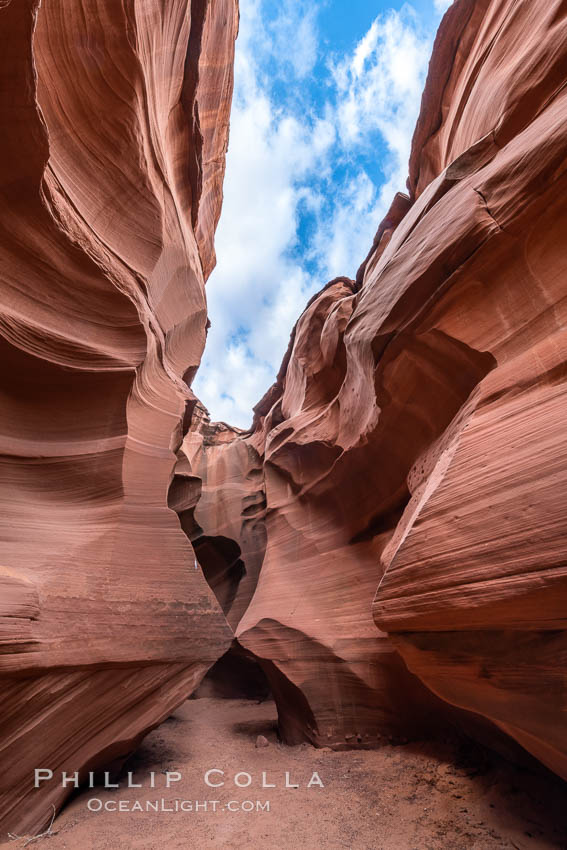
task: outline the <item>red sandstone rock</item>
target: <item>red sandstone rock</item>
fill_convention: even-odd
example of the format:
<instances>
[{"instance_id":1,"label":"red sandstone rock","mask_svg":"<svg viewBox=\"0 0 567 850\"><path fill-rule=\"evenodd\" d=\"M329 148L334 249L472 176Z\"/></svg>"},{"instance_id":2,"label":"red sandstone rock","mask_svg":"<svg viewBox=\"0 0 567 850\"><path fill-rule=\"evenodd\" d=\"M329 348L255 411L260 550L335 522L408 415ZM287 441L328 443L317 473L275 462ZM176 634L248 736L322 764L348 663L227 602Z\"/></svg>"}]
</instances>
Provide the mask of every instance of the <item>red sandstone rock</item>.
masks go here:
<instances>
[{"instance_id":1,"label":"red sandstone rock","mask_svg":"<svg viewBox=\"0 0 567 850\"><path fill-rule=\"evenodd\" d=\"M567 599L565 413L567 409L565 303L567 213L565 205L567 19L564 3L498 2L474 4L471 20L460 36L456 59L442 90L436 86L436 53L423 105L443 116L442 122L415 135L410 183L420 195L401 227L414 228L414 246L402 232L397 254L418 267L432 253L443 254L458 210L476 207L486 219L485 234L473 241L468 259L440 286L414 325L415 333L435 330L493 358L493 366L439 442L423 454L410 476L412 496L383 559L386 571L374 603L376 622L391 634L411 669L441 697L489 718L553 770L567 778L566 672L565 604ZM440 30L436 51L457 38L457 5ZM424 201L440 193L448 180L456 181L424 216ZM382 279L365 280L367 288L382 287L390 275L384 266ZM434 232L425 224L432 216L439 225ZM465 239L460 226L456 238Z\"/></svg>"},{"instance_id":2,"label":"red sandstone rock","mask_svg":"<svg viewBox=\"0 0 567 850\"><path fill-rule=\"evenodd\" d=\"M561 775L567 776L565 710L565 446L566 112L567 12L560 0L455 0L439 30L412 150L407 196L397 195L354 282L337 278L312 300L296 325L278 380L259 403L250 434L209 422L186 388L201 357L205 333L204 281L214 262L212 239L219 213L237 16L232 0L151 7L134 1L127 8L105 0L0 3L1 208L0 345L3 354L1 627L3 708L1 828L35 832L68 793L57 784L31 789L33 767L83 771L116 762L197 685L207 668L228 648L232 635L199 567L213 588L242 648L261 662L275 694L284 739L342 746L376 743L380 735L412 730L440 708L418 679L448 702L492 723ZM195 547L196 559L168 501Z\"/></svg>"},{"instance_id":3,"label":"red sandstone rock","mask_svg":"<svg viewBox=\"0 0 567 850\"><path fill-rule=\"evenodd\" d=\"M354 284L342 278L326 287L299 319L278 379L259 404L252 433L211 442L200 473L216 490L194 509L209 539L232 536L241 551L246 486L240 476L251 468L244 449L253 448L263 464L266 545L256 589L236 629L239 643L261 660L275 693L286 739L369 741L394 722L407 724L423 698L392 648L394 643L412 671L442 699L496 725L556 772L567 777L565 570L567 469L565 436L567 336L565 332L567 103L567 10L559 0L542 5L529 0L456 0L440 26L413 144L407 196L397 195ZM368 610L378 583L373 615L381 631L374 632Z\"/></svg>"},{"instance_id":4,"label":"red sandstone rock","mask_svg":"<svg viewBox=\"0 0 567 850\"><path fill-rule=\"evenodd\" d=\"M204 346L206 315L204 280L214 261L211 239L220 210L237 16L234 0L122 4L107 0L17 0L0 4L0 230L0 345L3 366L1 443L2 488L0 599L2 713L0 830L36 832L70 791L54 782L33 790L34 767L83 772L123 758L147 730L162 720L198 683L209 666L228 648L232 637L217 602L194 564L193 552L166 502L188 394L185 379L196 370Z\"/></svg>"},{"instance_id":5,"label":"red sandstone rock","mask_svg":"<svg viewBox=\"0 0 567 850\"><path fill-rule=\"evenodd\" d=\"M257 407L256 426L252 434L229 432L225 426L210 426L205 419L195 423L182 445L191 469L203 476L203 497L192 514L211 542L208 551L197 548L205 572L223 604L230 598L227 616L234 625L239 645L258 659L267 676L278 706L280 733L289 744L307 739L320 746L376 745L382 735L423 728L435 703L418 681L410 675L385 634L377 635L371 615L371 600L382 573L379 558L389 527L366 529L373 520L371 500L360 496L376 492L376 485L368 475L369 454L362 453L343 465L341 448L328 437L337 420L332 401L344 378L345 358L343 335L354 303L353 281L339 278L314 299L296 325L280 382ZM239 586L233 560L237 551L241 565ZM195 445L202 454L199 464L195 459ZM252 535L250 523L256 523L257 533ZM231 558L229 540L236 547Z\"/></svg>"},{"instance_id":6,"label":"red sandstone rock","mask_svg":"<svg viewBox=\"0 0 567 850\"><path fill-rule=\"evenodd\" d=\"M230 626L236 628L254 593L266 546L264 478L261 459L255 448L239 438L244 432L221 423L210 425L205 409L198 404L192 416L192 426L183 443L170 492L170 505L179 513L182 526L193 545L199 564L221 604Z\"/></svg>"}]
</instances>

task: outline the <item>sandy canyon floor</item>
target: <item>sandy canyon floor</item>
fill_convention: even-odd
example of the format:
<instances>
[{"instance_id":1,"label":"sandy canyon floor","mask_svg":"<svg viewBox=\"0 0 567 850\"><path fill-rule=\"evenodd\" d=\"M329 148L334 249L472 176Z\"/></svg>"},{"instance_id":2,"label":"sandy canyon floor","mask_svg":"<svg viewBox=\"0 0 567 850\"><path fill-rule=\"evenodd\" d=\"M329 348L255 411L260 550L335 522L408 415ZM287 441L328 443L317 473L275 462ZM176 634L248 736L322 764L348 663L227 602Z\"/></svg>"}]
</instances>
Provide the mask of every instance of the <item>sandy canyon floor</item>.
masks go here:
<instances>
[{"instance_id":1,"label":"sandy canyon floor","mask_svg":"<svg viewBox=\"0 0 567 850\"><path fill-rule=\"evenodd\" d=\"M449 740L424 744L387 744L378 750L334 752L309 746L287 747L277 741L275 703L238 700L190 699L148 737L123 770L120 789L95 788L78 792L53 825L52 833L26 846L49 846L49 850L95 848L102 850L175 850L179 848L228 848L284 850L300 847L310 850L348 848L355 850L473 850L567 848L567 797L564 786L550 778L519 769L481 749ZM144 810L148 800L174 810L176 801L200 802L200 811L131 811L136 800ZM212 768L224 771L210 776L211 781L226 780L225 786L214 789L204 784L203 775ZM234 787L233 777L241 771L250 774L253 783L247 788ZM118 809L122 801L123 811L89 811L89 800ZM181 773L183 779L166 788L166 771ZM325 786L305 787L315 771ZM141 789L126 788L128 769ZM256 748L258 734L268 738L268 747ZM24 838L10 841L11 848L24 847ZM285 772L291 784L300 784L298 789L285 789ZM262 772L275 788L262 788ZM256 800L263 806L269 801L269 811L256 809ZM149 786L153 771L155 788Z\"/></svg>"}]
</instances>

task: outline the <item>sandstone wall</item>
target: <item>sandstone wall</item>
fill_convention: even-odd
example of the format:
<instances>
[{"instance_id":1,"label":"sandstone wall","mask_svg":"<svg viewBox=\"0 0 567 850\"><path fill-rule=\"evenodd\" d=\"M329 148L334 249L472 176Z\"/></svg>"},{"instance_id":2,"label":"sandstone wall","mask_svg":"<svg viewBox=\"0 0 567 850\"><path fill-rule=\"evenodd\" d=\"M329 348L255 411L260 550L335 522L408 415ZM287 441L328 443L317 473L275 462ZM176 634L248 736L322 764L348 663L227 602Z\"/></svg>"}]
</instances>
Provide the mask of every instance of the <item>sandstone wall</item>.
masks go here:
<instances>
[{"instance_id":1,"label":"sandstone wall","mask_svg":"<svg viewBox=\"0 0 567 850\"><path fill-rule=\"evenodd\" d=\"M33 769L84 771L121 760L141 737L187 696L230 643L232 636L218 603L194 563L193 552L167 499L189 391L186 382L197 368L205 341L206 308L203 283L214 262L212 238L220 210L238 13L234 0L168 0L164 3L104 0L10 0L0 3L0 344L2 364L0 605L2 710L0 816L1 831L36 832L70 791L53 782L33 790Z\"/></svg>"},{"instance_id":2,"label":"sandstone wall","mask_svg":"<svg viewBox=\"0 0 567 850\"><path fill-rule=\"evenodd\" d=\"M258 405L252 432L215 442L214 432L204 449L206 476L220 495L213 506L208 496L194 510L208 537L231 537L244 554L245 502L240 471L252 468L241 458L262 458L265 545L260 572L256 549L244 592L231 590L238 602L236 633L240 644L260 660L272 682L286 739L334 744L370 743L399 726L412 730L435 713L417 679L443 700L504 732L556 772L567 776L567 639L565 630L567 523L566 381L567 163L567 9L561 0L456 0L445 16L437 37L412 148L407 195L397 195L355 280L333 280L308 306L296 326L277 381Z\"/></svg>"},{"instance_id":3,"label":"sandstone wall","mask_svg":"<svg viewBox=\"0 0 567 850\"><path fill-rule=\"evenodd\" d=\"M2 706L0 828L36 832L70 791L55 783L33 790L34 767L72 772L120 763L141 737L191 692L237 637L237 651L260 663L276 696L283 739L338 747L376 745L384 735L417 734L451 717L473 729L498 729L562 776L567 776L566 463L567 95L567 9L561 0L454 0L438 32L412 148L407 194L397 194L354 281L338 277L313 298L296 324L277 380L257 406L249 433L211 422L188 388L202 356L206 330L205 281L214 264L213 235L220 212L237 21L235 0L127 1L100 0L0 1L0 347L2 355L0 626Z\"/></svg>"}]
</instances>

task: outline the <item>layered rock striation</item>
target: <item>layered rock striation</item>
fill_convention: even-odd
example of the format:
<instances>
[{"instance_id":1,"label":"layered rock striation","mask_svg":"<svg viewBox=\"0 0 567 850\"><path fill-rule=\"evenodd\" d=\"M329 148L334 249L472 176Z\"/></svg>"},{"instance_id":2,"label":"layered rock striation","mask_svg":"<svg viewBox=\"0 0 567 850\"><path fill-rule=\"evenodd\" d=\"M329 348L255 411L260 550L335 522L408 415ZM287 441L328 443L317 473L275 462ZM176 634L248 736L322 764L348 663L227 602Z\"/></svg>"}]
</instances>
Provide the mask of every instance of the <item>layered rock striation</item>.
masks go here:
<instances>
[{"instance_id":1,"label":"layered rock striation","mask_svg":"<svg viewBox=\"0 0 567 850\"><path fill-rule=\"evenodd\" d=\"M565 500L567 477L565 414L567 410L565 303L567 209L565 205L567 12L563 3L501 2L470 3L470 18L463 24L465 3L455 5L441 30L424 97L424 109L440 118L433 128L422 115L415 135L409 181L417 200L401 226L402 233L414 223L414 235L423 239L412 263L427 251L426 217L436 217L435 252L441 256L456 238L461 245L473 219L484 222L465 259L427 304L425 324L494 359L494 364L414 477L410 501L382 560L385 572L373 606L377 624L388 631L410 668L442 698L489 718L555 772L567 777L567 634L565 626L567 523ZM455 60L442 68L442 45L448 31L456 45ZM379 271L366 276L367 287L379 280ZM419 209L428 212L418 224ZM435 82L444 74L443 89Z\"/></svg>"},{"instance_id":2,"label":"layered rock striation","mask_svg":"<svg viewBox=\"0 0 567 850\"><path fill-rule=\"evenodd\" d=\"M567 776L567 634L565 630L567 519L565 282L567 278L566 131L567 8L558 0L541 5L529 0L456 0L447 12L437 36L412 147L407 195L397 195L355 280L337 279L313 299L297 322L277 382L256 407L253 429L244 435L199 420L183 443L186 460L198 443L203 491L191 515L216 552L203 558L242 646L261 662L273 687L285 739L340 745L371 742L400 726L411 730L439 707L431 706L422 683L445 702L502 731L558 774ZM249 505L254 505L255 540L251 546Z\"/></svg>"},{"instance_id":3,"label":"layered rock striation","mask_svg":"<svg viewBox=\"0 0 567 850\"><path fill-rule=\"evenodd\" d=\"M105 0L17 0L0 3L0 254L0 346L3 362L1 444L2 491L0 581L0 687L2 695L0 830L35 833L73 789L61 787L61 771L80 774L121 761L141 737L194 689L206 671L229 646L232 636L219 604L194 563L194 554L166 500L190 394L187 383L197 368L205 341L206 310L204 282L214 262L212 239L220 211L238 14L234 0L172 0L162 4ZM34 790L34 768L53 769L54 780Z\"/></svg>"},{"instance_id":4,"label":"layered rock striation","mask_svg":"<svg viewBox=\"0 0 567 850\"><path fill-rule=\"evenodd\" d=\"M258 404L250 432L212 422L189 390L207 335L204 283L214 264L213 234L220 213L237 19L235 0L170 0L162 4L100 0L0 1L0 251L0 347L3 359L0 602L2 711L0 829L37 832L71 790L59 777L119 765L140 739L194 689L217 659L224 670L238 654L255 688L252 660L260 664L276 699L283 739L338 747L376 745L384 735L415 734L451 716L472 729L497 729L563 777L567 775L566 499L566 353L567 8L562 0L454 0L439 29L413 142L407 193L396 196L355 279L337 278L312 299L296 324L277 380ZM53 769L54 781L33 789L33 769Z\"/></svg>"}]
</instances>

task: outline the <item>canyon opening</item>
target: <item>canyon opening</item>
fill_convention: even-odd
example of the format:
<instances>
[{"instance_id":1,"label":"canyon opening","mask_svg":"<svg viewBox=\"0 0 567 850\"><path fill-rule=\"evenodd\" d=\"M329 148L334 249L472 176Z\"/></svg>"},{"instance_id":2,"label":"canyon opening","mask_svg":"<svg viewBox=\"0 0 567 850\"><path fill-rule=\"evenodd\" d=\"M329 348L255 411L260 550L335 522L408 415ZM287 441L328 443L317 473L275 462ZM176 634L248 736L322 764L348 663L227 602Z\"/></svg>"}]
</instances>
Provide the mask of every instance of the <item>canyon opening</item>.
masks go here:
<instances>
[{"instance_id":1,"label":"canyon opening","mask_svg":"<svg viewBox=\"0 0 567 850\"><path fill-rule=\"evenodd\" d=\"M322 848L368 850L542 850L567 847L565 780L567 776L567 330L567 6L563 0L424 0L410 4L241 1L212 0L0 0L0 349L2 356L0 626L0 841L16 848L49 841L49 848ZM207 407L236 415L232 425ZM326 22L316 42L318 13Z\"/></svg>"}]
</instances>

